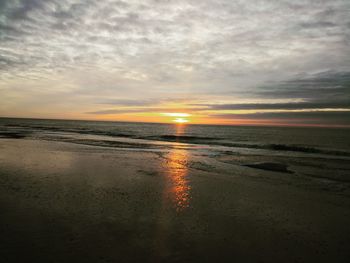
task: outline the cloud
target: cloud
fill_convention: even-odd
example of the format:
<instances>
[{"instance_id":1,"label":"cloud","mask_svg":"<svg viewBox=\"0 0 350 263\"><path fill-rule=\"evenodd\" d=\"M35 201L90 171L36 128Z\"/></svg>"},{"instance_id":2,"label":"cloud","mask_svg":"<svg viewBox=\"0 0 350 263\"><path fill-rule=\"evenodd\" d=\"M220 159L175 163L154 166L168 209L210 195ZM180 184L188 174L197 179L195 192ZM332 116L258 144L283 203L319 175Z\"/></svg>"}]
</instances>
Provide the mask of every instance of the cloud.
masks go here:
<instances>
[{"instance_id":1,"label":"cloud","mask_svg":"<svg viewBox=\"0 0 350 263\"><path fill-rule=\"evenodd\" d=\"M192 105L204 107L203 111L212 111L253 110L257 111L276 110L307 110L312 111L317 110L346 109L350 109L350 72L339 72L327 71L318 73L304 74L288 80L279 82L275 81L265 86L258 87L255 91L247 95L260 101L252 103L247 102L243 103L221 102L210 101L209 103L195 103ZM288 102L280 102L286 100ZM263 102L266 100L270 102Z\"/></svg>"},{"instance_id":2,"label":"cloud","mask_svg":"<svg viewBox=\"0 0 350 263\"><path fill-rule=\"evenodd\" d=\"M127 106L132 107L132 106L136 107L143 106L147 106L154 105L156 102L153 100L139 100L121 99L104 99L102 100L97 103L102 104L103 104L119 106Z\"/></svg>"},{"instance_id":3,"label":"cloud","mask_svg":"<svg viewBox=\"0 0 350 263\"><path fill-rule=\"evenodd\" d=\"M337 25L335 23L326 21L321 21L317 22L306 22L300 23L300 25L299 26L304 29L310 29L325 28L336 27Z\"/></svg>"},{"instance_id":4,"label":"cloud","mask_svg":"<svg viewBox=\"0 0 350 263\"><path fill-rule=\"evenodd\" d=\"M70 0L0 0L0 101L3 105L2 112L20 111L27 106L40 108L43 102L57 99L52 105L57 112L68 111L69 106L75 102L78 113L108 110L100 108L100 104L136 107L152 107L165 98L178 98L193 101L197 99L217 110L223 107L234 108L254 107L267 108L281 107L287 109L302 107L342 107L347 105L346 99L349 95L350 49L350 18L347 11L350 7L349 0L319 1L271 1L267 0L251 1L205 0L201 1L187 0L170 1ZM300 100L305 104L267 105L264 100L280 100L285 98ZM248 106L250 100L261 100L258 106L255 102ZM3 98L11 98L11 104Z\"/></svg>"},{"instance_id":5,"label":"cloud","mask_svg":"<svg viewBox=\"0 0 350 263\"><path fill-rule=\"evenodd\" d=\"M293 110L316 109L341 109L350 108L350 102L336 103L318 103L300 102L292 103L255 103L233 104L195 104L193 105L203 106L207 106L206 110L277 110Z\"/></svg>"},{"instance_id":6,"label":"cloud","mask_svg":"<svg viewBox=\"0 0 350 263\"><path fill-rule=\"evenodd\" d=\"M328 112L322 111L314 112L275 112L263 113L241 114L215 114L210 117L223 119L228 121L247 120L252 120L259 121L259 120L263 123L288 124L311 125L334 125L345 126L350 127L350 111L338 111L334 112L330 111Z\"/></svg>"},{"instance_id":7,"label":"cloud","mask_svg":"<svg viewBox=\"0 0 350 263\"><path fill-rule=\"evenodd\" d=\"M125 114L136 113L140 113L145 112L145 109L108 109L106 110L102 110L90 112L87 112L87 114L101 115L116 114ZM147 109L146 110L147 112Z\"/></svg>"},{"instance_id":8,"label":"cloud","mask_svg":"<svg viewBox=\"0 0 350 263\"><path fill-rule=\"evenodd\" d=\"M350 86L350 72L338 72L328 71L314 74L310 74L294 79L272 84L268 86L261 87L258 92L262 97L287 98L302 98L309 101L316 102L320 102L333 104L340 103L339 107L345 104L349 106Z\"/></svg>"},{"instance_id":9,"label":"cloud","mask_svg":"<svg viewBox=\"0 0 350 263\"><path fill-rule=\"evenodd\" d=\"M284 64L278 66L287 67L300 58L301 52L311 60L317 56L332 51L333 59L324 62L339 62L338 53L344 53L349 48L342 42L348 30L345 24L349 19L344 16L344 8L348 7L347 1L322 1L318 4L260 1L260 3L220 1L201 1L201 3L190 1L164 2L144 1L140 3L136 1L124 1L30 0L6 1L2 13L5 18L1 23L3 40L1 45L11 50L18 57L22 57L37 68L47 67L55 69L59 67L82 66L81 63L124 67L133 66L139 73L161 80L168 69L181 76L190 68L199 80L205 76L223 78L220 84L228 86L237 74L244 76L254 72L266 73L264 67L269 68L276 62ZM304 29L317 30L317 35L305 35ZM327 10L333 10L331 15L326 15ZM26 54L20 51L26 46ZM333 34L334 40L329 38L329 34ZM236 82L248 83L243 79ZM332 33L325 30L332 27ZM320 67L313 64L307 67ZM13 46L16 41L21 44ZM156 66L153 71L151 65Z\"/></svg>"}]
</instances>

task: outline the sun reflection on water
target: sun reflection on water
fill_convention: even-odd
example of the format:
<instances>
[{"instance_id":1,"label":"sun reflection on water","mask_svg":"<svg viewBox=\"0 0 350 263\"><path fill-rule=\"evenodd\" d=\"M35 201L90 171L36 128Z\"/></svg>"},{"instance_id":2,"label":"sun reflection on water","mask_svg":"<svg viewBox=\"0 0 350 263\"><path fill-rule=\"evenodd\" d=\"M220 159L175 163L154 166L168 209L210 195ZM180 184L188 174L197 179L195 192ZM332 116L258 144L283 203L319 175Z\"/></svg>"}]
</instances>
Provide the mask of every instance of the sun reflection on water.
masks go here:
<instances>
[{"instance_id":1,"label":"sun reflection on water","mask_svg":"<svg viewBox=\"0 0 350 263\"><path fill-rule=\"evenodd\" d=\"M162 203L160 211L159 220L156 232L155 247L156 247L155 254L157 259L160 258L164 259L168 255L172 240L172 230L174 226L174 212L180 215L190 206L191 198L191 185L188 177L189 153L184 144L175 142L171 151L164 155L160 155L163 157L162 167L164 170L164 176L162 198ZM180 136L185 133L185 125L179 124L173 127L175 127L176 136ZM164 260L155 260L155 262L160 262Z\"/></svg>"},{"instance_id":2,"label":"sun reflection on water","mask_svg":"<svg viewBox=\"0 0 350 263\"><path fill-rule=\"evenodd\" d=\"M174 149L166 156L167 162L167 190L168 196L172 202L175 206L178 212L182 211L188 207L190 203L190 197L191 199L190 192L191 188L187 177L188 169L188 154L186 150L180 149Z\"/></svg>"}]
</instances>

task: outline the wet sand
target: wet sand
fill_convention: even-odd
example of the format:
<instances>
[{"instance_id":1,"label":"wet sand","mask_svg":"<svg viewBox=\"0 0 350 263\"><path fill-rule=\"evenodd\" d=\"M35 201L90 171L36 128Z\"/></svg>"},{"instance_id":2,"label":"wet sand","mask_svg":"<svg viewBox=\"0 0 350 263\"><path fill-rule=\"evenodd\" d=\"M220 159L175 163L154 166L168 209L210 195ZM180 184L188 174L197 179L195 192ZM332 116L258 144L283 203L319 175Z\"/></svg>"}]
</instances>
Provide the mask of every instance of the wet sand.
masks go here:
<instances>
[{"instance_id":1,"label":"wet sand","mask_svg":"<svg viewBox=\"0 0 350 263\"><path fill-rule=\"evenodd\" d=\"M350 198L346 191L330 191L308 179L303 179L291 174L238 165L199 155L181 148L160 152L143 151L136 149L126 150L65 143L23 139L0 139L0 257L1 262L299 262L348 262L350 255Z\"/></svg>"}]
</instances>

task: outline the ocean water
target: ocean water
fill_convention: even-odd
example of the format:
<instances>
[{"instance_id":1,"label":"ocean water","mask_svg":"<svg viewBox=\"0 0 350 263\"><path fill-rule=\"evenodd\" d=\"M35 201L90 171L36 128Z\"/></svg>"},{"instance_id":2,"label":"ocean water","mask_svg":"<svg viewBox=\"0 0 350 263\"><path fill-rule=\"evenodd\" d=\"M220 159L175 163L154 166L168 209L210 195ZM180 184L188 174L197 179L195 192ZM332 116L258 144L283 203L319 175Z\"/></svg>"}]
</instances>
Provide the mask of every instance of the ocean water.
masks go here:
<instances>
[{"instance_id":1,"label":"ocean water","mask_svg":"<svg viewBox=\"0 0 350 263\"><path fill-rule=\"evenodd\" d=\"M320 128L229 126L160 124L115 122L56 120L22 119L0 118L0 151L2 141L7 139L36 140L51 141L100 147L92 149L101 151L114 149L120 151L143 151L154 152L160 158L171 159L170 161L187 169L206 171L210 174L218 174L230 176L238 172L242 174L254 174L258 177L277 176L278 180L292 180L294 184L314 186L341 194L350 192L350 129Z\"/></svg>"},{"instance_id":2,"label":"ocean water","mask_svg":"<svg viewBox=\"0 0 350 263\"><path fill-rule=\"evenodd\" d=\"M51 140L67 140L68 137L72 143L76 137L76 142L83 143L83 139L86 138L86 143L94 141L94 145L99 145L99 140L101 146L106 146L107 141L118 139L122 142L138 145L142 142L146 142L150 145L157 145L157 142L172 142L183 143L187 145L205 145L210 146L213 150L217 146L221 146L228 150L231 148L238 149L261 149L272 152L286 152L323 154L341 156L350 156L350 129L342 128L327 128L275 127L241 126L197 125L187 125L119 122L87 121L57 120L22 119L0 118L0 137L25 138L33 138ZM110 147L116 146L116 143L111 143Z\"/></svg>"}]
</instances>

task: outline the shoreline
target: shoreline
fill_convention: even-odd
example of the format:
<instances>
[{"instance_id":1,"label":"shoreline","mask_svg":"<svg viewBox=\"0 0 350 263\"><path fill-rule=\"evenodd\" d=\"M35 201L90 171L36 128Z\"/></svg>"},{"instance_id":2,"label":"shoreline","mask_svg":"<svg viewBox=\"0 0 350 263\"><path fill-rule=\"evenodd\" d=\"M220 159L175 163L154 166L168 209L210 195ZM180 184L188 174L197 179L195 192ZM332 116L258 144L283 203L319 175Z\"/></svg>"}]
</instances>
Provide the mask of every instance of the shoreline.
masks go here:
<instances>
[{"instance_id":1,"label":"shoreline","mask_svg":"<svg viewBox=\"0 0 350 263\"><path fill-rule=\"evenodd\" d=\"M327 262L331 261L345 262L349 259L350 227L347 223L350 213L350 197L344 191L322 190L323 185L319 186L302 178L282 173L249 168L235 164L231 159L220 160L197 154L185 149L171 149L162 153L122 150L60 142L23 139L0 139L0 194L2 235L0 249L4 262L13 262L32 259L36 262L137 262L211 262L218 259L223 262L241 261L248 262Z\"/></svg>"}]
</instances>

